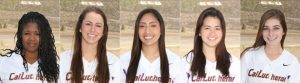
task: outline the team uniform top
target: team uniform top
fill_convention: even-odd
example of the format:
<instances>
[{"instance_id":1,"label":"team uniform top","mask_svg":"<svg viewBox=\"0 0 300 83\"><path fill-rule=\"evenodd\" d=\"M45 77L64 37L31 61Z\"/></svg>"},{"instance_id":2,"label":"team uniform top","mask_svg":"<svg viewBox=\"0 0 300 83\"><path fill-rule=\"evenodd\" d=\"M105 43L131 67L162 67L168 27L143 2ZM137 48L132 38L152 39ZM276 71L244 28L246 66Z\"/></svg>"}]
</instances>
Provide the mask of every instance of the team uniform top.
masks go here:
<instances>
[{"instance_id":1,"label":"team uniform top","mask_svg":"<svg viewBox=\"0 0 300 83\"><path fill-rule=\"evenodd\" d=\"M0 55L0 83L19 83L23 82L28 83L47 83L46 79L42 76L38 74L37 69L38 71L38 61L34 62L33 64L27 63L28 67L28 71L26 71L23 65L23 60L21 55L20 54L12 53L10 57L3 56L2 58ZM10 55L9 53L8 55ZM43 80L45 81L42 81Z\"/></svg>"},{"instance_id":2,"label":"team uniform top","mask_svg":"<svg viewBox=\"0 0 300 83\"><path fill-rule=\"evenodd\" d=\"M160 57L153 61L152 63L147 60L142 51L141 53L141 56L139 62L137 72L134 83L160 83L161 74L160 67ZM166 49L167 56L169 64L169 70L170 78L169 82L172 83L185 83L188 81L184 79L183 75L185 74L182 68L182 63L180 63L180 57L175 54L172 52ZM122 69L122 83L125 83L127 70L128 69L131 57L131 53L129 51L122 56L121 57L121 62L123 63L121 67Z\"/></svg>"},{"instance_id":3,"label":"team uniform top","mask_svg":"<svg viewBox=\"0 0 300 83\"><path fill-rule=\"evenodd\" d=\"M66 83L71 82L71 73L70 71L71 63L73 55L73 51L65 51L67 52L63 52L60 56L60 82L62 83ZM119 83L120 81L120 67L119 58L111 53L107 52L107 56L109 69L110 76L109 82L112 83ZM96 68L98 63L97 59L96 59L91 62L89 62L83 58L82 57L84 73L82 77L83 81L83 83L92 83L96 82L97 77L96 76Z\"/></svg>"},{"instance_id":4,"label":"team uniform top","mask_svg":"<svg viewBox=\"0 0 300 83\"><path fill-rule=\"evenodd\" d=\"M189 83L217 83L215 82L224 83L240 83L240 63L238 59L233 56L231 56L230 61L231 61L229 69L229 76L223 76L221 72L217 69L216 70L216 66L217 62L212 62L206 59L205 69L206 77L198 77L197 75L193 76L190 70L194 54L193 53L189 53L188 55L182 58L182 61L183 59L186 75L184 76L188 79Z\"/></svg>"},{"instance_id":5,"label":"team uniform top","mask_svg":"<svg viewBox=\"0 0 300 83\"><path fill-rule=\"evenodd\" d=\"M283 50L282 54L276 59L272 61L268 58L265 52L264 47L265 46L260 46L262 47L253 48L246 51L241 60L241 68L242 78L242 82L251 83L300 83L300 79L299 74L300 76L300 71L299 64L297 58L286 50Z\"/></svg>"}]
</instances>

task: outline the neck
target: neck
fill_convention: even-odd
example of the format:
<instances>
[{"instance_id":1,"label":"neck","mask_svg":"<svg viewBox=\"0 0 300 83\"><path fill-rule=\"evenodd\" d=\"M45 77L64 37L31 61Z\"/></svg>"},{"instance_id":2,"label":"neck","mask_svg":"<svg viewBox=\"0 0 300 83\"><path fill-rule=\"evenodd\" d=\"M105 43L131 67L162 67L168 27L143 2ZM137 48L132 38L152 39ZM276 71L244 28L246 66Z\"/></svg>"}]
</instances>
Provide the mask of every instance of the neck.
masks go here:
<instances>
[{"instance_id":1,"label":"neck","mask_svg":"<svg viewBox=\"0 0 300 83\"><path fill-rule=\"evenodd\" d=\"M142 51L145 57L151 62L152 62L157 59L160 55L158 45L154 45L150 46L143 45L142 47Z\"/></svg>"},{"instance_id":2,"label":"neck","mask_svg":"<svg viewBox=\"0 0 300 83\"><path fill-rule=\"evenodd\" d=\"M216 54L215 53L216 47L212 47L203 45L203 52L206 58L207 59L212 62L215 62L216 60L216 55L215 57Z\"/></svg>"},{"instance_id":3,"label":"neck","mask_svg":"<svg viewBox=\"0 0 300 83\"><path fill-rule=\"evenodd\" d=\"M26 61L30 64L32 64L37 61L38 57L38 52L36 51L37 52L32 52L26 51L24 52Z\"/></svg>"},{"instance_id":4,"label":"neck","mask_svg":"<svg viewBox=\"0 0 300 83\"><path fill-rule=\"evenodd\" d=\"M281 54L283 50L281 46L282 45L266 45L264 49L266 54L268 58L272 61L279 57Z\"/></svg>"},{"instance_id":5,"label":"neck","mask_svg":"<svg viewBox=\"0 0 300 83\"><path fill-rule=\"evenodd\" d=\"M84 43L80 44L82 45L82 54L83 58L87 60L88 62L92 62L96 57L97 53L97 46L99 45L93 45Z\"/></svg>"}]
</instances>

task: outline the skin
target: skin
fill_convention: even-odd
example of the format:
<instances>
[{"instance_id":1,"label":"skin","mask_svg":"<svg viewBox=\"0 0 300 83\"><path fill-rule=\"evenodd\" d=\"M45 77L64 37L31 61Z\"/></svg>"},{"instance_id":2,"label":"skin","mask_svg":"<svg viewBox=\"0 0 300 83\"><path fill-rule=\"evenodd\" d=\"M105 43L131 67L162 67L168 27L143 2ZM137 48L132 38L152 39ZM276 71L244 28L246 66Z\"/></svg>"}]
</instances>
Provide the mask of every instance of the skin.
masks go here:
<instances>
[{"instance_id":1,"label":"skin","mask_svg":"<svg viewBox=\"0 0 300 83\"><path fill-rule=\"evenodd\" d=\"M144 15L143 16L140 21L139 28L139 39L141 40L142 44L142 51L147 59L151 62L152 62L158 58L160 54L159 55L158 41L160 37L161 32L160 29L161 28L159 22L156 18L152 13L148 13Z\"/></svg>"},{"instance_id":2,"label":"skin","mask_svg":"<svg viewBox=\"0 0 300 83\"><path fill-rule=\"evenodd\" d=\"M94 12L91 12L87 13L83 21L80 31L82 34L82 44L81 42L82 48L82 52L83 58L87 60L89 62L93 61L95 59L97 52L97 48L98 42L101 38L103 34L104 27L104 23L103 18L101 15Z\"/></svg>"},{"instance_id":3,"label":"skin","mask_svg":"<svg viewBox=\"0 0 300 83\"><path fill-rule=\"evenodd\" d=\"M25 55L25 59L26 59L28 63L32 64L37 61L38 57L38 49L40 41L39 31L38 29L38 25L36 23L30 22L31 23L27 23L24 27L24 29L22 33L22 42L24 49L23 48L24 52L23 52Z\"/></svg>"},{"instance_id":4,"label":"skin","mask_svg":"<svg viewBox=\"0 0 300 83\"><path fill-rule=\"evenodd\" d=\"M264 41L266 42L265 51L269 59L272 61L279 57L281 54L283 50L280 43L283 35L285 34L279 20L275 18L271 18L267 20L266 21L264 25L262 34L263 36Z\"/></svg>"},{"instance_id":5,"label":"skin","mask_svg":"<svg viewBox=\"0 0 300 83\"><path fill-rule=\"evenodd\" d=\"M216 46L220 43L222 36L222 32L220 20L216 17L213 17L209 16L205 18L204 21L203 25L201 26L201 30L199 36L201 36L203 41L203 52L205 55L206 59L208 59L210 61L215 62L216 60L215 56L215 52Z\"/></svg>"}]
</instances>

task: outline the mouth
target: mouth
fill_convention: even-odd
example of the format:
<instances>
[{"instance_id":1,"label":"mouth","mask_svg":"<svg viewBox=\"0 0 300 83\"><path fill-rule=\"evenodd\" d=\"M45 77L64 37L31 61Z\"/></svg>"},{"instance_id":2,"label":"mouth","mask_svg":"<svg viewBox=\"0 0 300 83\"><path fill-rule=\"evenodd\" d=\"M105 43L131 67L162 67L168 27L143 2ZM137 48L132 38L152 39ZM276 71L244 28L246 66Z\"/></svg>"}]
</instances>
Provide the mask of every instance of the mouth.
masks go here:
<instances>
[{"instance_id":1,"label":"mouth","mask_svg":"<svg viewBox=\"0 0 300 83\"><path fill-rule=\"evenodd\" d=\"M89 34L86 36L91 37L95 37L97 35L95 34Z\"/></svg>"},{"instance_id":2,"label":"mouth","mask_svg":"<svg viewBox=\"0 0 300 83\"><path fill-rule=\"evenodd\" d=\"M150 40L154 37L150 35L147 35L143 37L145 38L143 39L148 40Z\"/></svg>"},{"instance_id":3,"label":"mouth","mask_svg":"<svg viewBox=\"0 0 300 83\"><path fill-rule=\"evenodd\" d=\"M268 37L267 38L269 41L273 41L277 39L277 37Z\"/></svg>"},{"instance_id":4,"label":"mouth","mask_svg":"<svg viewBox=\"0 0 300 83\"><path fill-rule=\"evenodd\" d=\"M217 39L216 37L208 37L208 40L213 41Z\"/></svg>"},{"instance_id":5,"label":"mouth","mask_svg":"<svg viewBox=\"0 0 300 83\"><path fill-rule=\"evenodd\" d=\"M35 47L39 45L36 43L28 43L27 42L28 46L33 47Z\"/></svg>"}]
</instances>

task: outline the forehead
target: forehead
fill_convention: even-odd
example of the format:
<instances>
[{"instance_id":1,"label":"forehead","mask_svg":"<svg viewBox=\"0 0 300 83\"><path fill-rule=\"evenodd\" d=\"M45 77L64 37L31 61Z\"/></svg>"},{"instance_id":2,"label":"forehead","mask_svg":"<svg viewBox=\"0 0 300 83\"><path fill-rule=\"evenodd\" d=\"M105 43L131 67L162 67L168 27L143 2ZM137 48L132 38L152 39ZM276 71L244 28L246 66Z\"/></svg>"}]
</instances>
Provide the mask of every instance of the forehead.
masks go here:
<instances>
[{"instance_id":1,"label":"forehead","mask_svg":"<svg viewBox=\"0 0 300 83\"><path fill-rule=\"evenodd\" d=\"M280 22L280 20L276 18L270 18L266 20L264 25L266 26L269 25L281 25Z\"/></svg>"},{"instance_id":2,"label":"forehead","mask_svg":"<svg viewBox=\"0 0 300 83\"><path fill-rule=\"evenodd\" d=\"M211 16L207 16L209 17L205 17L203 23L203 25L220 25L220 22L219 18Z\"/></svg>"},{"instance_id":3,"label":"forehead","mask_svg":"<svg viewBox=\"0 0 300 83\"><path fill-rule=\"evenodd\" d=\"M157 22L158 21L156 17L155 18L154 14L151 13L147 13L143 15L140 21L141 22Z\"/></svg>"},{"instance_id":4,"label":"forehead","mask_svg":"<svg viewBox=\"0 0 300 83\"><path fill-rule=\"evenodd\" d=\"M84 20L82 21L86 21L97 22L102 23L103 21L103 17L99 14L95 12L91 11L93 12L88 12L85 16Z\"/></svg>"},{"instance_id":5,"label":"forehead","mask_svg":"<svg viewBox=\"0 0 300 83\"><path fill-rule=\"evenodd\" d=\"M23 27L25 29L22 31L37 31L38 30L38 26L36 22L30 22L26 23Z\"/></svg>"}]
</instances>

